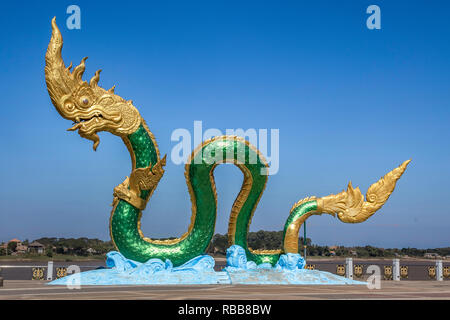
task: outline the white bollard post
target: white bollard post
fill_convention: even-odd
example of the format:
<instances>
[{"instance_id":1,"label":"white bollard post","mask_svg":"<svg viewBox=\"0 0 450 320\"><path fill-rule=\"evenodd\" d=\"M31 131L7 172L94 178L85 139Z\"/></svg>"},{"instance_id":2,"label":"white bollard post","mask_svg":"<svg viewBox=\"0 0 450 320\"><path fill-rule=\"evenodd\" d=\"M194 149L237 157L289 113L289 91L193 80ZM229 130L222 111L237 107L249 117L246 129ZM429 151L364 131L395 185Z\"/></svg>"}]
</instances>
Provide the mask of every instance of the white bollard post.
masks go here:
<instances>
[{"instance_id":1,"label":"white bollard post","mask_svg":"<svg viewBox=\"0 0 450 320\"><path fill-rule=\"evenodd\" d=\"M46 279L51 281L52 279L53 281L53 261L49 261L48 263L47 270L47 277Z\"/></svg>"},{"instance_id":2,"label":"white bollard post","mask_svg":"<svg viewBox=\"0 0 450 320\"><path fill-rule=\"evenodd\" d=\"M436 280L439 281L443 281L443 265L442 260L437 260L436 263Z\"/></svg>"},{"instance_id":3,"label":"white bollard post","mask_svg":"<svg viewBox=\"0 0 450 320\"><path fill-rule=\"evenodd\" d=\"M396 281L400 281L400 260L398 259L393 259L393 280Z\"/></svg>"},{"instance_id":4,"label":"white bollard post","mask_svg":"<svg viewBox=\"0 0 450 320\"><path fill-rule=\"evenodd\" d=\"M351 279L353 279L353 263L352 258L346 258L346 278Z\"/></svg>"}]
</instances>

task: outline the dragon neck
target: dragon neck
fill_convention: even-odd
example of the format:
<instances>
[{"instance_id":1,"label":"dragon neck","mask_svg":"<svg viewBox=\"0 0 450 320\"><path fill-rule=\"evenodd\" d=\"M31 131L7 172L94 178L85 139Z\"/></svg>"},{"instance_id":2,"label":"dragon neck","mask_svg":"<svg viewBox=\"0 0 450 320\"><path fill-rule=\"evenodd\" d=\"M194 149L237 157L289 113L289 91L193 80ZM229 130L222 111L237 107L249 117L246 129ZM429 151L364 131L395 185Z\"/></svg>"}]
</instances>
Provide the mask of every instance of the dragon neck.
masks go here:
<instances>
[{"instance_id":1,"label":"dragon neck","mask_svg":"<svg viewBox=\"0 0 450 320\"><path fill-rule=\"evenodd\" d=\"M147 125L142 118L140 125L136 131L126 137L122 138L130 154L132 162L132 170L139 168L153 167L160 159L160 155L158 147L155 139L153 133L149 129ZM153 190L143 190L140 197L146 200Z\"/></svg>"}]
</instances>

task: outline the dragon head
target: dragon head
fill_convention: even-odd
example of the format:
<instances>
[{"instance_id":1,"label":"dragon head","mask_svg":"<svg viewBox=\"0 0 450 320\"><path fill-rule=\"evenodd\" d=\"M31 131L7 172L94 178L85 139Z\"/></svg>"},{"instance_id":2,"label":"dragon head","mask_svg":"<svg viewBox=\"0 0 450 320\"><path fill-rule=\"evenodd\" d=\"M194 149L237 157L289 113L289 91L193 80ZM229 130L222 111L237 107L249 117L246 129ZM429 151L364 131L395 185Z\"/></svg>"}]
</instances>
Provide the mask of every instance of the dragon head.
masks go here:
<instances>
[{"instance_id":1,"label":"dragon head","mask_svg":"<svg viewBox=\"0 0 450 320\"><path fill-rule=\"evenodd\" d=\"M56 24L56 19L52 18L52 34L45 58L45 75L47 87L52 103L63 118L74 121L74 126L67 130L72 131L78 130L79 135L94 142L93 148L96 149L100 141L97 132L106 131L122 137L130 134L137 130L141 122L141 117L138 111L133 105L131 101L127 101L114 93L114 87L106 91L98 85L99 77L101 70L98 70L89 82L83 81L82 77L85 70L85 61L87 57L82 59L81 63L72 70L72 63L66 68L61 55L63 40L60 32Z\"/></svg>"}]
</instances>

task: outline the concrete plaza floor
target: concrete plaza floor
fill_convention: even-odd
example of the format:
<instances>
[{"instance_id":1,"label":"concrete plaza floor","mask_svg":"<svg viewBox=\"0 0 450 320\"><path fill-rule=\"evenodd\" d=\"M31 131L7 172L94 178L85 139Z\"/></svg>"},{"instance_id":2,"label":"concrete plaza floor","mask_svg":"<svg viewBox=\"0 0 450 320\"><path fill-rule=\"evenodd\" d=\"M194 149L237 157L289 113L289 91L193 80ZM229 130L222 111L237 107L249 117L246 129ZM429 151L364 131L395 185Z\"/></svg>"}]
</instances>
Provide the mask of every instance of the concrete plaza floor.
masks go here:
<instances>
[{"instance_id":1,"label":"concrete plaza floor","mask_svg":"<svg viewBox=\"0 0 450 320\"><path fill-rule=\"evenodd\" d=\"M35 299L41 300L76 299L156 299L160 300L167 299L196 299L200 300L213 299L253 299L260 300L341 299L445 299L450 300L450 281L402 281L398 282L390 281L381 281L381 289L370 289L363 285L345 286L332 286L328 285L304 286L254 285L204 285L180 286L83 286L79 289L69 289L64 286L47 286L45 281L19 280L4 280L4 286L0 288L0 300Z\"/></svg>"}]
</instances>

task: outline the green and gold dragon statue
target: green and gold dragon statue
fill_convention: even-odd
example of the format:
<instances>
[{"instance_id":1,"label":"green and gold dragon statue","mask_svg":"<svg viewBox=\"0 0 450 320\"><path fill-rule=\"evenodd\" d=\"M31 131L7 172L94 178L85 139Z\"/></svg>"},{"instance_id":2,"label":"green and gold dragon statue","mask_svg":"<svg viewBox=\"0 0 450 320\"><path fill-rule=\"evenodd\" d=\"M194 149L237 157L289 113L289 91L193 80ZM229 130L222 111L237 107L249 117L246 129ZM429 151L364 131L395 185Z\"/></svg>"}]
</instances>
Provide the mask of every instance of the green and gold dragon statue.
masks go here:
<instances>
[{"instance_id":1,"label":"green and gold dragon statue","mask_svg":"<svg viewBox=\"0 0 450 320\"><path fill-rule=\"evenodd\" d=\"M205 141L193 151L185 167L185 177L192 204L191 221L187 232L180 237L172 240L157 240L145 237L141 231L140 222L142 212L163 175L166 157L161 158L156 140L138 111L131 101L127 101L115 94L114 89L105 90L98 85L100 70L96 72L89 83L81 79L85 70L85 57L71 72L72 64L66 68L61 54L63 43L62 36L53 17L52 24L52 34L45 58L45 77L49 95L54 106L62 117L75 122L70 131L78 130L79 136L93 141L93 147L95 151L99 144L98 132L107 131L122 138L131 156L132 164L132 173L123 182L114 189L113 207L110 219L110 232L113 243L126 258L141 262L145 262L152 258L170 259L174 266L178 266L205 252L214 233L217 208L217 197L213 171L220 163L233 163L243 172L244 179L241 189L232 207L229 221L228 238L230 245L237 244L245 249L248 261L275 264L282 253L298 253L298 235L300 227L309 216L328 213L347 223L356 223L363 222L381 208L394 190L397 180L401 177L410 161L406 161L398 167L387 174L369 188L365 200L359 188L353 188L350 182L346 191L320 198L312 197L304 199L294 204L288 216L284 229L282 246L281 250L252 250L247 243L247 236L252 217L267 183L268 175L264 172L268 165L262 154L246 140L235 136L221 136ZM246 159L257 159L253 163L238 161L238 150L245 152Z\"/></svg>"}]
</instances>

